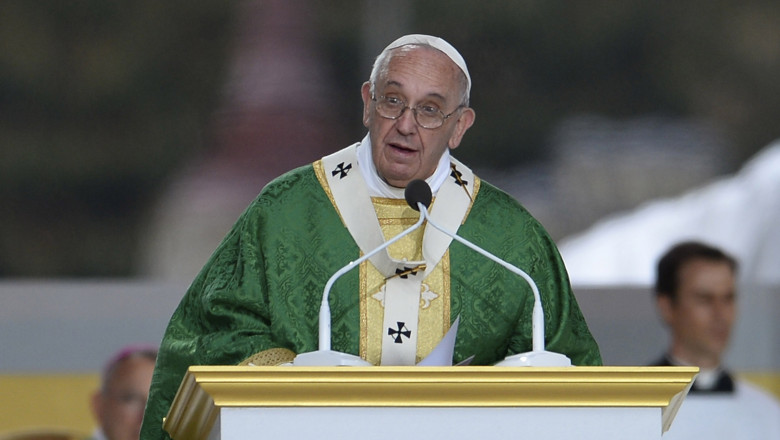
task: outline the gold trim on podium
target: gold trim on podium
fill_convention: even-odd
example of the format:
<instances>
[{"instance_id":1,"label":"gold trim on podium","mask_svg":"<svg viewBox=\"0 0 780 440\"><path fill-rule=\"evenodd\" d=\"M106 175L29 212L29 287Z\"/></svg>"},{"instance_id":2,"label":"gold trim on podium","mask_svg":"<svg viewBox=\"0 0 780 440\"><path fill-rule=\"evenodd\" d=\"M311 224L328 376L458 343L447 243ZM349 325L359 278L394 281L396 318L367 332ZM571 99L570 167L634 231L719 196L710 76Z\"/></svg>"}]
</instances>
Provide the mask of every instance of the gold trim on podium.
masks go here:
<instances>
[{"instance_id":1,"label":"gold trim on podium","mask_svg":"<svg viewBox=\"0 0 780 440\"><path fill-rule=\"evenodd\" d=\"M659 407L662 411L662 431L667 430L699 370L695 367L574 367L552 368L473 366L453 367L301 367L191 366L186 374L162 427L175 439L205 439L216 422L220 408L231 407Z\"/></svg>"}]
</instances>

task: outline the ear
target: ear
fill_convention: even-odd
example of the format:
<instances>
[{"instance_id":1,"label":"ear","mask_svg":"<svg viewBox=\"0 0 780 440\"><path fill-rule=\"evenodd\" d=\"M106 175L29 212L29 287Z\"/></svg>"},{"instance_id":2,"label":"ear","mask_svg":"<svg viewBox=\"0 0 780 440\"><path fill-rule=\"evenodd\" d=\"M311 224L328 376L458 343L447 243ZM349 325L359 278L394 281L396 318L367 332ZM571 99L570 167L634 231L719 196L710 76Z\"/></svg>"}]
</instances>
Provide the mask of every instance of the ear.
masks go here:
<instances>
[{"instance_id":1,"label":"ear","mask_svg":"<svg viewBox=\"0 0 780 440\"><path fill-rule=\"evenodd\" d=\"M475 112L471 107L467 107L462 109L456 123L453 133L448 142L449 149L454 149L458 147L465 133L473 124L475 120Z\"/></svg>"},{"instance_id":2,"label":"ear","mask_svg":"<svg viewBox=\"0 0 780 440\"><path fill-rule=\"evenodd\" d=\"M370 87L370 83L367 81L362 85L361 90L361 94L364 105L363 112L363 125L368 128L369 122L371 98Z\"/></svg>"},{"instance_id":3,"label":"ear","mask_svg":"<svg viewBox=\"0 0 780 440\"><path fill-rule=\"evenodd\" d=\"M662 318L667 325L671 325L674 317L674 304L672 298L668 295L657 295L656 299L657 307Z\"/></svg>"}]
</instances>

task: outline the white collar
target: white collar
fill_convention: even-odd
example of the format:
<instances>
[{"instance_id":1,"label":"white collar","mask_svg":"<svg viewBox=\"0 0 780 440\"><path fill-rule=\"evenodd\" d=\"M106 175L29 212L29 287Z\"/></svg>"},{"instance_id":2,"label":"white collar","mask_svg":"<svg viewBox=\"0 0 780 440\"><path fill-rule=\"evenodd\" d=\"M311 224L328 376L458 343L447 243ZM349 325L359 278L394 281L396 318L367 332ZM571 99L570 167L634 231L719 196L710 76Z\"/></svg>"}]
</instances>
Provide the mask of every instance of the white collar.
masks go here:
<instances>
[{"instance_id":1,"label":"white collar","mask_svg":"<svg viewBox=\"0 0 780 440\"><path fill-rule=\"evenodd\" d=\"M404 198L404 188L393 187L380 178L375 167L372 157L372 151L370 139L367 134L361 142L357 149L357 157L359 168L368 188L370 197L380 197L402 199ZM442 155L435 171L432 175L425 180L429 185L434 196L446 179L450 172L450 159L449 148Z\"/></svg>"},{"instance_id":2,"label":"white collar","mask_svg":"<svg viewBox=\"0 0 780 440\"><path fill-rule=\"evenodd\" d=\"M720 377L723 369L717 368L711 369L701 368L700 367L700 371L695 380L697 387L703 389L711 389L715 388Z\"/></svg>"},{"instance_id":3,"label":"white collar","mask_svg":"<svg viewBox=\"0 0 780 440\"><path fill-rule=\"evenodd\" d=\"M720 365L714 368L705 368L701 367L699 372L695 379L696 386L700 389L713 389L717 384L717 382L723 372L723 369ZM671 355L668 355L671 364L682 366L695 366L691 364Z\"/></svg>"}]
</instances>

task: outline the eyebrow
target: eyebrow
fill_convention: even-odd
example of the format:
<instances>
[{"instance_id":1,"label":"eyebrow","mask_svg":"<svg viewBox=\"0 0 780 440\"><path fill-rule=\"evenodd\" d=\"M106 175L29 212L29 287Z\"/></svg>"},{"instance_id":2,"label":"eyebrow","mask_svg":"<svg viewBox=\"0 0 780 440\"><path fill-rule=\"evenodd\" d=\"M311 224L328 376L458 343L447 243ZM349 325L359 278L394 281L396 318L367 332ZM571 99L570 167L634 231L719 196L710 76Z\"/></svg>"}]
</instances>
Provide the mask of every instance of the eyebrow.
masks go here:
<instances>
[{"instance_id":1,"label":"eyebrow","mask_svg":"<svg viewBox=\"0 0 780 440\"><path fill-rule=\"evenodd\" d=\"M437 98L445 103L447 102L447 98L442 95L438 93L434 92L431 92L426 95L426 97L433 98ZM403 85L397 81L392 80L388 80L385 85L385 88L389 86L395 86L402 89Z\"/></svg>"}]
</instances>

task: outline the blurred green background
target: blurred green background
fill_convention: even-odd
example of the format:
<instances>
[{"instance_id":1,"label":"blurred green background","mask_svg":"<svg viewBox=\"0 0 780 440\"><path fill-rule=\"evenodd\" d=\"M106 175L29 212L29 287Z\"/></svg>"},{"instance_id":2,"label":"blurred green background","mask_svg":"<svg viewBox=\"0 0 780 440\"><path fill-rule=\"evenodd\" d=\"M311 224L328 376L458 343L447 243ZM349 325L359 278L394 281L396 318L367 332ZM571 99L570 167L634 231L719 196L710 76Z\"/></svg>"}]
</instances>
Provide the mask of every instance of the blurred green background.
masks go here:
<instances>
[{"instance_id":1,"label":"blurred green background","mask_svg":"<svg viewBox=\"0 0 780 440\"><path fill-rule=\"evenodd\" d=\"M222 97L244 2L159 0L114 1L110 0L46 1L4 0L0 8L0 277L134 276L138 273L139 239L154 202L177 169L196 156L208 157L217 147L213 120ZM499 168L548 161L551 130L561 121L575 115L594 114L618 119L649 115L704 121L717 129L730 150L727 170L736 170L744 160L780 135L780 3L775 0L580 1L412 1L382 4L373 0L290 1L315 37L313 45L327 67L329 100L308 104L310 114L329 114L342 129L327 139L326 150L333 151L361 138L359 87L368 74L372 55L401 33L420 32L443 36L463 53L473 77L472 106L477 109L477 121L456 156L472 166ZM299 116L304 124L309 113Z\"/></svg>"}]
</instances>

